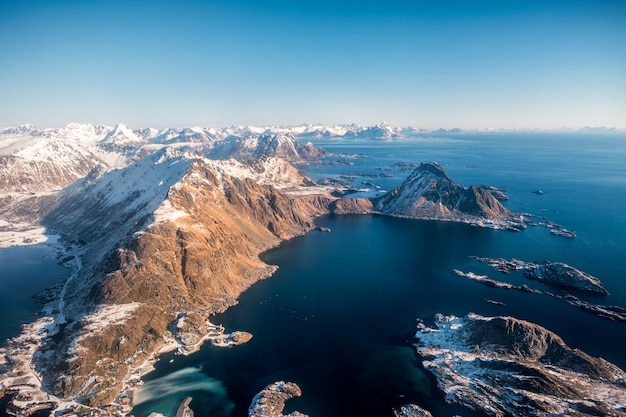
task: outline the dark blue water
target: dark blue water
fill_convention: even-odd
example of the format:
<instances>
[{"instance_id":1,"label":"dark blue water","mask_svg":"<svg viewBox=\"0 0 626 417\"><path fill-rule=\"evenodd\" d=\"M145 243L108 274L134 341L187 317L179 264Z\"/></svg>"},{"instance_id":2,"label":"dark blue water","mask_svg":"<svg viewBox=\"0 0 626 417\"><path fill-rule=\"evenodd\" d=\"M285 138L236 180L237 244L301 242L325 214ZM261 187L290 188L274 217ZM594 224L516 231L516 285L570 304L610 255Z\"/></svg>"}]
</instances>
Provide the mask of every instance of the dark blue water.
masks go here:
<instances>
[{"instance_id":1,"label":"dark blue water","mask_svg":"<svg viewBox=\"0 0 626 417\"><path fill-rule=\"evenodd\" d=\"M355 158L353 166L320 165L306 168L313 178L386 170L394 176L372 179L389 189L409 174L390 167L394 162L440 161L453 179L463 184L492 184L508 190L510 209L544 215L579 233L574 240L552 236L545 228L530 228L520 233L481 229L461 224L429 222L373 216L326 216L317 223L332 229L332 233L313 233L290 241L264 255L265 261L281 267L272 278L256 284L241 296L239 305L214 319L230 330L246 330L255 335L249 344L230 349L205 348L188 358L166 356L146 379L146 387L137 395L140 402L132 413L140 417L156 410L169 415L186 395L193 395L192 408L200 415L245 416L252 397L268 383L289 379L302 387L303 397L289 401L287 412L296 409L312 416L392 416L391 409L410 402L422 405L436 416L474 415L467 410L445 404L431 376L423 371L411 345L416 318L431 319L436 312L460 315L475 312L486 315L510 315L535 322L561 335L567 344L626 367L626 325L603 320L549 296L494 289L457 277L452 271L455 267L517 284L528 283L520 274L501 275L467 257L473 255L567 262L600 278L611 293L609 297L578 296L589 301L626 307L626 279L622 266L626 248L626 137L617 135L480 135L390 143L334 141L321 143L330 151L369 154L368 158ZM484 302L486 298L505 302L505 308ZM538 289L551 290L537 283L529 283ZM531 193L542 188L544 195Z\"/></svg>"},{"instance_id":2,"label":"dark blue water","mask_svg":"<svg viewBox=\"0 0 626 417\"><path fill-rule=\"evenodd\" d=\"M34 321L37 317L37 312L42 308L34 302L33 296L65 277L68 272L66 268L59 266L55 260L48 257L53 249L46 245L35 245L31 246L4 248L0 249L0 306L2 314L0 314L0 343L4 343L7 338L17 336L20 332L22 324Z\"/></svg>"}]
</instances>

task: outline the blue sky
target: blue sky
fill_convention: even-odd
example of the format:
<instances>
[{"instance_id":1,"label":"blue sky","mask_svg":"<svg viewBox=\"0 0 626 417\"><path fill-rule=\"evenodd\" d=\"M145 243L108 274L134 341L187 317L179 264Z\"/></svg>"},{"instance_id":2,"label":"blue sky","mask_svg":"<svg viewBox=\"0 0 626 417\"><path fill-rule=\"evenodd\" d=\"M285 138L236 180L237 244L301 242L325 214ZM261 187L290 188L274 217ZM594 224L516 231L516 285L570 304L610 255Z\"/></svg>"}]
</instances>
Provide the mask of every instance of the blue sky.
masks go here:
<instances>
[{"instance_id":1,"label":"blue sky","mask_svg":"<svg viewBox=\"0 0 626 417\"><path fill-rule=\"evenodd\" d=\"M61 126L73 121L109 124L124 123L132 127L263 125L314 123L341 123L409 125L426 128L451 127L474 128L552 128L606 125L626 129L626 1L593 0L403 1L282 1L138 1L0 0L0 126L33 123L41 127Z\"/></svg>"}]
</instances>

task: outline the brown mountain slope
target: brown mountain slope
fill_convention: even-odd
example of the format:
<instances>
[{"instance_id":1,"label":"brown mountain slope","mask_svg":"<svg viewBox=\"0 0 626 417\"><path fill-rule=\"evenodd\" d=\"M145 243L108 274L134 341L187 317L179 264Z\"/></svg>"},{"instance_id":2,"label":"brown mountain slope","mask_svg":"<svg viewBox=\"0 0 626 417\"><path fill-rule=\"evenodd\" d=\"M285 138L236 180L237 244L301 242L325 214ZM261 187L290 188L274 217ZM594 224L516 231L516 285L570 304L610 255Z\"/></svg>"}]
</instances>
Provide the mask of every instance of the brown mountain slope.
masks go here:
<instances>
[{"instance_id":1,"label":"brown mountain slope","mask_svg":"<svg viewBox=\"0 0 626 417\"><path fill-rule=\"evenodd\" d=\"M138 366L163 343L169 325L182 311L188 318L187 323L196 340L207 333L206 317L235 303L238 295L257 280L268 276L276 269L259 260L259 254L283 240L310 231L314 217L324 213L333 198L325 195L301 193L297 196L282 193L272 186L259 184L250 178L239 178L220 172L217 166L197 158L191 163L180 181L171 186L163 203L154 210L153 221L141 232L132 234L132 227L126 234L131 237L124 244L116 246L91 268L87 267L68 290L66 311L77 312L86 305L93 305L90 314L70 315L58 334L48 339L41 353L48 359L40 364L40 370L49 389L56 395L96 406L107 404L121 391L123 378L131 368ZM128 199L117 199L127 205ZM124 214L112 212L113 217ZM72 207L81 206L74 201Z\"/></svg>"}]
</instances>

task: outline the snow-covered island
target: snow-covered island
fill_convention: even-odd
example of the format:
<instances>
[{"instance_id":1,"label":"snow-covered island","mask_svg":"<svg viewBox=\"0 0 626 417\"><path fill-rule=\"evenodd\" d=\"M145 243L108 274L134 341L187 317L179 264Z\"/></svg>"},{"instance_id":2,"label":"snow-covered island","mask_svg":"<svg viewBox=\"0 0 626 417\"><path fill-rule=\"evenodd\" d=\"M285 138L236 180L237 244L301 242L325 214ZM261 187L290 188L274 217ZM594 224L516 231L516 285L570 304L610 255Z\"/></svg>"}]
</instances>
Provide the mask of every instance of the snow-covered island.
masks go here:
<instances>
[{"instance_id":1,"label":"snow-covered island","mask_svg":"<svg viewBox=\"0 0 626 417\"><path fill-rule=\"evenodd\" d=\"M435 327L431 328L422 323L418 327L416 348L423 361L423 366L437 377L439 388L445 392L447 401L461 404L470 408L480 410L491 416L520 415L534 416L551 415L565 415L578 417L596 415L626 416L626 372L603 359L592 357L578 350L569 348L560 337L538 325L510 317L485 317L475 314L459 317L438 314L435 319Z\"/></svg>"},{"instance_id":2,"label":"snow-covered island","mask_svg":"<svg viewBox=\"0 0 626 417\"><path fill-rule=\"evenodd\" d=\"M378 198L373 199L373 211L386 215L427 220L454 221L466 223L478 226L505 230L518 231L525 228L522 216L514 214L504 207L492 193L493 188L472 186L464 187L456 183L449 178L442 166L435 162L420 163L411 174L400 186Z\"/></svg>"},{"instance_id":3,"label":"snow-covered island","mask_svg":"<svg viewBox=\"0 0 626 417\"><path fill-rule=\"evenodd\" d=\"M285 415L281 414L284 409L286 401L292 398L302 396L301 388L296 384L292 382L278 381L266 387L254 397L249 408L248 413L248 417L309 417L297 411Z\"/></svg>"}]
</instances>

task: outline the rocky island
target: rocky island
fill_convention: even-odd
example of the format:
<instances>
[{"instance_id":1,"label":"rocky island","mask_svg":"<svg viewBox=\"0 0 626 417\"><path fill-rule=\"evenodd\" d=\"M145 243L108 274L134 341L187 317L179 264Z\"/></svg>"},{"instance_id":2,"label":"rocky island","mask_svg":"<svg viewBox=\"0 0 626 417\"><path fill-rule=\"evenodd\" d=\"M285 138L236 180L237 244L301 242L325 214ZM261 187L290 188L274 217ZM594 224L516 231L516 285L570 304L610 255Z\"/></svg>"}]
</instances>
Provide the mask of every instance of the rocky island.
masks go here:
<instances>
[{"instance_id":1,"label":"rocky island","mask_svg":"<svg viewBox=\"0 0 626 417\"><path fill-rule=\"evenodd\" d=\"M511 271L522 271L525 278L565 288L569 288L608 296L608 292L599 279L589 274L562 262L545 261L541 262L526 262L514 258L509 260L501 258L486 258L473 256L472 259L482 263L486 263L498 271L504 273L508 273Z\"/></svg>"},{"instance_id":2,"label":"rocky island","mask_svg":"<svg viewBox=\"0 0 626 417\"><path fill-rule=\"evenodd\" d=\"M457 403L493 416L522 415L534 416L553 415L565 415L577 417L592 415L626 416L626 373L614 365L600 358L594 358L578 350L569 348L557 335L538 325L510 317L486 317L470 314L462 318L438 314L435 319L435 328L430 328L421 323L416 334L418 354L423 358L423 366L436 376L439 388L445 392L447 401Z\"/></svg>"},{"instance_id":3,"label":"rocky island","mask_svg":"<svg viewBox=\"0 0 626 417\"><path fill-rule=\"evenodd\" d=\"M291 398L298 397L302 395L300 387L296 384L292 382L279 381L269 385L255 396L249 408L248 417L309 417L305 414L295 411L286 415L281 414L285 406L285 402Z\"/></svg>"},{"instance_id":4,"label":"rocky island","mask_svg":"<svg viewBox=\"0 0 626 417\"><path fill-rule=\"evenodd\" d=\"M373 210L382 214L394 216L428 220L456 221L484 227L517 231L525 227L521 217L513 214L501 204L488 188L484 187L471 186L466 188L456 183L448 177L442 166L434 162L419 164L411 174L402 184L383 196L373 199Z\"/></svg>"},{"instance_id":5,"label":"rocky island","mask_svg":"<svg viewBox=\"0 0 626 417\"><path fill-rule=\"evenodd\" d=\"M544 262L525 268L524 275L527 278L551 284L604 295L608 295L608 292L599 279L562 262L552 262L544 261Z\"/></svg>"}]
</instances>

